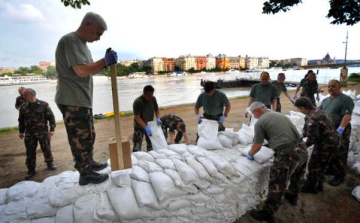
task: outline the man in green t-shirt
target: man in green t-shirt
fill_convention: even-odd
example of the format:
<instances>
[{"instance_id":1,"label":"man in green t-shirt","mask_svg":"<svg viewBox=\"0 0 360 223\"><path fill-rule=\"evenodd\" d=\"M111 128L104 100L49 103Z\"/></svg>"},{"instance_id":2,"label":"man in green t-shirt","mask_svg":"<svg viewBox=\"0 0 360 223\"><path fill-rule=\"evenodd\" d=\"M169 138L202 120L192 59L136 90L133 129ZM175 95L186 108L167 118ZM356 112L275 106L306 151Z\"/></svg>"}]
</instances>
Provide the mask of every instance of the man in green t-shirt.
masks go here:
<instances>
[{"instance_id":1,"label":"man in green t-shirt","mask_svg":"<svg viewBox=\"0 0 360 223\"><path fill-rule=\"evenodd\" d=\"M285 79L285 74L283 73L279 73L277 79L277 80L272 82L272 85L274 85L276 89L278 97L277 100L277 104L276 111L281 113L281 109L280 96L283 91L285 95L288 98L291 103L295 103L294 102L291 98L289 94L287 93L287 89L284 83Z\"/></svg>"},{"instance_id":2,"label":"man in green t-shirt","mask_svg":"<svg viewBox=\"0 0 360 223\"><path fill-rule=\"evenodd\" d=\"M352 99L348 96L341 93L341 86L339 81L335 80L331 80L328 84L328 90L331 97L325 98L319 108L326 112L330 116L337 131L342 137L341 144L337 153L333 157L329 165L329 172L334 172L335 178L330 181L330 185L337 186L344 182L344 179L346 175L347 161L348 156L350 139L351 131L351 125L350 123L354 107L354 103Z\"/></svg>"},{"instance_id":3,"label":"man in green t-shirt","mask_svg":"<svg viewBox=\"0 0 360 223\"><path fill-rule=\"evenodd\" d=\"M270 171L269 192L262 211L251 211L251 215L255 220L273 222L273 216L278 209L283 196L294 206L297 205L297 201L302 179L306 170L307 158L308 155L306 147L303 145L301 137L293 123L284 115L277 112L269 111L263 103L259 102L253 102L250 107L250 110L254 116L258 120L255 126L255 130L254 143L246 157L250 160L254 160L254 156L261 148L266 138L270 146L275 152L273 165ZM287 191L285 191L290 180L290 183Z\"/></svg>"},{"instance_id":4,"label":"man in green t-shirt","mask_svg":"<svg viewBox=\"0 0 360 223\"><path fill-rule=\"evenodd\" d=\"M319 101L320 100L319 95L318 95L320 91L318 88L318 83L316 79L316 74L311 70L310 69L306 75L305 75L304 79L301 80L300 84L296 89L293 98L294 101L297 97L297 94L301 86L302 88L301 98L302 97L306 97L310 99L314 107L315 106L316 108L316 104L314 94L317 93L317 101Z\"/></svg>"},{"instance_id":5,"label":"man in green t-shirt","mask_svg":"<svg viewBox=\"0 0 360 223\"><path fill-rule=\"evenodd\" d=\"M62 113L72 154L75 162L75 168L80 172L79 185L85 185L92 183L97 184L103 182L108 179L108 174L100 174L95 172L103 169L107 167L107 163L99 163L94 161L93 154L95 139L95 134L92 109L93 99L93 84L92 75L96 74L108 66L117 63L117 55L115 51L107 50L104 58L94 62L87 46L87 42L91 43L100 39L105 30L107 30L107 26L103 18L97 14L89 12L84 17L79 28L75 31L64 36L59 40L56 52L56 68L58 75L58 81L56 89L55 101Z\"/></svg>"},{"instance_id":6,"label":"man in green t-shirt","mask_svg":"<svg viewBox=\"0 0 360 223\"><path fill-rule=\"evenodd\" d=\"M205 119L214 120L219 122L219 131L225 131L224 123L231 109L231 105L226 95L222 92L216 90L214 82L208 81L204 85L205 92L201 93L198 97L196 102L195 109L196 119L198 123L201 123L201 119L199 111L202 106L204 111L203 116ZM225 112L224 110L225 105Z\"/></svg>"},{"instance_id":7,"label":"man in green t-shirt","mask_svg":"<svg viewBox=\"0 0 360 223\"><path fill-rule=\"evenodd\" d=\"M156 119L158 125L161 126L162 122L160 118L160 113L156 99L153 95L155 89L150 85L146 85L143 90L143 94L137 98L135 100L133 104L134 120L133 146L133 152L140 151L142 146L143 136L145 135L146 140L147 144L147 150L148 152L152 150L152 145L149 136L151 136L152 132L150 128L147 124L149 121L153 121L155 113Z\"/></svg>"},{"instance_id":8,"label":"man in green t-shirt","mask_svg":"<svg viewBox=\"0 0 360 223\"><path fill-rule=\"evenodd\" d=\"M276 111L277 105L277 97L278 99L277 91L274 85L270 84L269 79L270 81L270 76L268 72L262 72L260 76L261 82L254 85L253 86L250 93L250 97L248 102L248 106L246 110L245 111L245 117L247 118L249 111L249 107L253 102L258 101L263 103L270 110L272 105L272 110Z\"/></svg>"}]
</instances>

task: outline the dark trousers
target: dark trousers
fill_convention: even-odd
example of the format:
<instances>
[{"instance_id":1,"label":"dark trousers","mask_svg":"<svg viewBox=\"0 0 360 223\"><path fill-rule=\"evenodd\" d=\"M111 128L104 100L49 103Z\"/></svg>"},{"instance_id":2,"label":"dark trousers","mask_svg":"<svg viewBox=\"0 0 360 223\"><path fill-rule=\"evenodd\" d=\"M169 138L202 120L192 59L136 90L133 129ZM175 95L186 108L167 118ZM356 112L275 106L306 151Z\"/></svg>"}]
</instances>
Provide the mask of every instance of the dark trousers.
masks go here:
<instances>
[{"instance_id":1,"label":"dark trousers","mask_svg":"<svg viewBox=\"0 0 360 223\"><path fill-rule=\"evenodd\" d=\"M301 185L303 177L305 173L307 161L308 154L306 149L303 145L299 145L292 148L283 148L291 151L281 154L276 152L273 165L270 171L269 192L267 198L265 202L264 209L268 214L274 214L278 209L285 192L287 185L290 180L290 184L288 188L288 192L293 195L297 196L300 190Z\"/></svg>"},{"instance_id":2,"label":"dark trousers","mask_svg":"<svg viewBox=\"0 0 360 223\"><path fill-rule=\"evenodd\" d=\"M179 144L183 136L183 133L180 131L178 131L175 138L175 143L178 144ZM162 125L161 128L162 126L162 130L164 134L166 141L168 137L168 128L166 126Z\"/></svg>"},{"instance_id":3,"label":"dark trousers","mask_svg":"<svg viewBox=\"0 0 360 223\"><path fill-rule=\"evenodd\" d=\"M48 136L48 132L43 132L41 133L25 133L25 139L24 139L26 150L26 165L29 171L35 171L36 165L36 151L38 143L39 143L44 156L45 161L48 165L53 163L53 158L50 145L50 137Z\"/></svg>"},{"instance_id":4,"label":"dark trousers","mask_svg":"<svg viewBox=\"0 0 360 223\"><path fill-rule=\"evenodd\" d=\"M83 107L62 105L57 105L62 113L68 137L68 140L75 163L74 167L78 170L80 174L85 174L91 172L91 164L93 161L93 153L96 134L94 129L93 116L92 109Z\"/></svg>"},{"instance_id":5,"label":"dark trousers","mask_svg":"<svg viewBox=\"0 0 360 223\"><path fill-rule=\"evenodd\" d=\"M146 133L144 129L142 129L134 127L133 140L133 152L140 151L141 151L141 148L144 135L147 143L147 150L148 152L152 150L152 145L150 139Z\"/></svg>"},{"instance_id":6,"label":"dark trousers","mask_svg":"<svg viewBox=\"0 0 360 223\"><path fill-rule=\"evenodd\" d=\"M280 98L277 98L277 103L276 112L282 113L281 112L281 107Z\"/></svg>"},{"instance_id":7,"label":"dark trousers","mask_svg":"<svg viewBox=\"0 0 360 223\"><path fill-rule=\"evenodd\" d=\"M344 177L346 176L347 162L349 149L351 130L351 124L349 123L345 129L341 137L341 140L339 148L331 160L329 164L329 168L335 170L337 178L338 177Z\"/></svg>"},{"instance_id":8,"label":"dark trousers","mask_svg":"<svg viewBox=\"0 0 360 223\"><path fill-rule=\"evenodd\" d=\"M222 113L217 115L209 115L205 113L204 112L203 117L206 119L212 120L219 121L221 116L223 115ZM221 123L219 123L219 126L218 131L225 131L225 126Z\"/></svg>"}]
</instances>

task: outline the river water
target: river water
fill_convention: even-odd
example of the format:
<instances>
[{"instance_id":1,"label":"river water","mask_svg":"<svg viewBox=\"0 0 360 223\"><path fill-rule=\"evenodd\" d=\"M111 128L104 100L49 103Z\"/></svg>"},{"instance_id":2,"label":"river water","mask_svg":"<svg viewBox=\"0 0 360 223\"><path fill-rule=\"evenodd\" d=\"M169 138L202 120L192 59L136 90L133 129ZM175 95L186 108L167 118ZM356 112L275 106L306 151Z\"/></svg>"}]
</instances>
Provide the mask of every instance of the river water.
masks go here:
<instances>
[{"instance_id":1,"label":"river water","mask_svg":"<svg viewBox=\"0 0 360 223\"><path fill-rule=\"evenodd\" d=\"M229 80L237 78L259 78L260 73L247 73L231 72L223 74L212 74L181 76L162 77L135 79L122 79L118 80L118 87L120 110L124 111L128 111L132 110L132 104L135 98L141 95L143 87L149 84L154 86L157 100L160 107L190 103L194 103L199 95L202 91L200 84L200 79L215 80L220 79ZM0 86L0 128L18 125L18 111L14 108L15 100L18 95L18 85L12 86ZM94 77L94 99L93 110L94 114L109 112L113 110L111 87L111 81L104 77ZM38 99L45 101L49 103L54 113L57 120L62 120L62 116L55 103L54 99L56 88L56 83L41 84L27 85L24 87L30 87L36 90ZM318 83L325 84L331 79L339 79L340 73L340 69L321 69L313 71L317 74ZM248 96L251 88L237 88L235 89L227 89L221 90L230 98L240 96ZM307 71L303 70L289 70L285 72L287 81L299 81L303 78ZM276 80L277 74L282 71L269 71L272 80ZM349 73L360 73L360 67L355 68L349 68Z\"/></svg>"}]
</instances>

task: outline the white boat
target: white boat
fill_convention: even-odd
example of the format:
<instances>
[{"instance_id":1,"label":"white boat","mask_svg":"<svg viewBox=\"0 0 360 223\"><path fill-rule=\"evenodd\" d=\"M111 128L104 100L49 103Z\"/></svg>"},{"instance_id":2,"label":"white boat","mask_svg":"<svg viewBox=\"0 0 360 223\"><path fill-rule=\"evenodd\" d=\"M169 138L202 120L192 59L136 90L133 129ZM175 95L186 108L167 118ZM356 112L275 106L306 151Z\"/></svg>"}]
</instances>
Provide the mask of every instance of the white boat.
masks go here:
<instances>
[{"instance_id":1,"label":"white boat","mask_svg":"<svg viewBox=\"0 0 360 223\"><path fill-rule=\"evenodd\" d=\"M127 77L131 79L136 78L148 78L149 76L145 74L141 74L133 73L134 74L129 74Z\"/></svg>"},{"instance_id":2,"label":"white boat","mask_svg":"<svg viewBox=\"0 0 360 223\"><path fill-rule=\"evenodd\" d=\"M0 86L20 85L37 84L50 83L50 80L41 75L36 75L18 76L9 76L5 75L4 77L0 77Z\"/></svg>"}]
</instances>

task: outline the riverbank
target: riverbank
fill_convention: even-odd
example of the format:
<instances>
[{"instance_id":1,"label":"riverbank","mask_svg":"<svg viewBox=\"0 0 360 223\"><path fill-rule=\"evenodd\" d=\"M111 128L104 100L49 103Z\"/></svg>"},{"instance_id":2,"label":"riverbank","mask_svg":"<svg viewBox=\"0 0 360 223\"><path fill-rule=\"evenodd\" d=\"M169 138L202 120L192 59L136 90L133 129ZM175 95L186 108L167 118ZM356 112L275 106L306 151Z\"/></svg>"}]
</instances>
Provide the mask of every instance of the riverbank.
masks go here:
<instances>
[{"instance_id":1,"label":"riverbank","mask_svg":"<svg viewBox=\"0 0 360 223\"><path fill-rule=\"evenodd\" d=\"M360 217L360 203L351 196L351 191L355 186L360 185L360 180L358 175L351 173L347 176L345 184L337 188L325 184L325 188L326 192L315 195L302 194L298 207L292 207L285 202L277 215L277 222L310 222L312 223L339 222L356 223ZM0 135L0 188L6 188L11 186L18 182L23 181L26 172L25 159L26 155L23 140L19 139L17 133L6 134ZM58 170L53 172L46 170L46 165L43 161L42 152L38 147L37 162L37 173L33 180L40 182L47 177L68 170L74 170L73 165L73 159L68 144L66 131L64 125L58 125L51 142L52 150L54 158L54 163L58 166ZM100 120L95 123L96 139L94 154L95 160L103 162L109 158L108 145L109 141L115 137L113 118L112 119ZM187 105L173 106L160 109L161 115L170 114L175 114L181 117L185 121L191 144L195 144L196 139L197 125L194 113L194 107L192 103ZM249 119L246 119L243 114L248 102L248 98L239 98L231 99L232 109L225 123L225 127L232 128L236 131L240 129L243 123L249 124ZM123 138L130 140L133 132L133 116L121 117L121 130ZM283 94L281 98L282 103L283 113L287 114L291 110L296 110ZM360 92L360 84L351 84L344 90L351 89ZM255 222L247 214L237 222ZM143 150L145 149L145 145L143 145Z\"/></svg>"}]
</instances>

